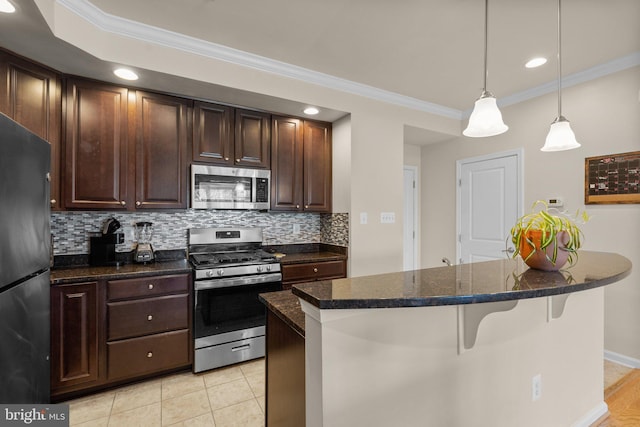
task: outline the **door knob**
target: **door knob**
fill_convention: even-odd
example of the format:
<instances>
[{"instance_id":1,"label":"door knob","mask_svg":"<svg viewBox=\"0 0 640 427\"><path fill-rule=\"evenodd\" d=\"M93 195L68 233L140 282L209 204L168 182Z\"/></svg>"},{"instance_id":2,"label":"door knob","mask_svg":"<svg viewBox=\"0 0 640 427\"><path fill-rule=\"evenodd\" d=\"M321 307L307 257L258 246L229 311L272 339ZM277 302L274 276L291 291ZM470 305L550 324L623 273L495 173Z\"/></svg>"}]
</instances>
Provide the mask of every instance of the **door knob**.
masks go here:
<instances>
[{"instance_id":1,"label":"door knob","mask_svg":"<svg viewBox=\"0 0 640 427\"><path fill-rule=\"evenodd\" d=\"M509 247L506 249L501 251L503 252L511 254L515 252L515 249L513 247Z\"/></svg>"}]
</instances>

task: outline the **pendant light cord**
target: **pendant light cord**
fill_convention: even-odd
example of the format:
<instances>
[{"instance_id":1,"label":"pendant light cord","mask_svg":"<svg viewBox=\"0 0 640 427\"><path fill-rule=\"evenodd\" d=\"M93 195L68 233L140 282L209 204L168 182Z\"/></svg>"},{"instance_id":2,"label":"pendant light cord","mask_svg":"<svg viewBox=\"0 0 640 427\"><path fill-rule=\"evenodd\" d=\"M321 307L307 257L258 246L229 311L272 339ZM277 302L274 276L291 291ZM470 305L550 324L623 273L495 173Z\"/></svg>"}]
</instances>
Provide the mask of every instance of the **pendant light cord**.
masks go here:
<instances>
[{"instance_id":1,"label":"pendant light cord","mask_svg":"<svg viewBox=\"0 0 640 427\"><path fill-rule=\"evenodd\" d=\"M557 37L558 45L558 56L557 60L558 82L558 118L562 117L561 110L562 105L561 102L561 80L562 76L561 55L561 0L558 0L558 39Z\"/></svg>"},{"instance_id":2,"label":"pendant light cord","mask_svg":"<svg viewBox=\"0 0 640 427\"><path fill-rule=\"evenodd\" d=\"M487 85L488 67L487 61L488 51L488 0L485 0L485 17L484 50L484 76L483 93L485 93Z\"/></svg>"}]
</instances>

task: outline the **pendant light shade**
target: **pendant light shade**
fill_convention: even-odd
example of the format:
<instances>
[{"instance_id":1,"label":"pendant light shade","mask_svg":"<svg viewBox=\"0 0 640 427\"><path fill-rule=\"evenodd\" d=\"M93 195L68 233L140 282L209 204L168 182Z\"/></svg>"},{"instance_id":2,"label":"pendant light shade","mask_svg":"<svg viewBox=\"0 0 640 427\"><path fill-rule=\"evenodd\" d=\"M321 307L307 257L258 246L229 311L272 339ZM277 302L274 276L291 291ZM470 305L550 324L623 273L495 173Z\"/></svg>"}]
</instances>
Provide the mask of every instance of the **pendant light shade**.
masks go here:
<instances>
[{"instance_id":1,"label":"pendant light shade","mask_svg":"<svg viewBox=\"0 0 640 427\"><path fill-rule=\"evenodd\" d=\"M544 145L540 150L546 152L570 150L581 146L577 141L568 121L562 116L560 116L552 123Z\"/></svg>"},{"instance_id":2,"label":"pendant light shade","mask_svg":"<svg viewBox=\"0 0 640 427\"><path fill-rule=\"evenodd\" d=\"M570 126L569 121L562 115L561 88L561 0L558 0L558 55L557 59L558 81L558 115L552 123L544 145L540 151L548 152L569 150L582 146L577 141L574 133Z\"/></svg>"},{"instance_id":3,"label":"pendant light shade","mask_svg":"<svg viewBox=\"0 0 640 427\"><path fill-rule=\"evenodd\" d=\"M488 0L485 0L485 28L484 61L484 84L481 96L476 100L473 111L470 116L467 128L463 131L463 135L470 137L488 137L504 133L508 130L508 126L503 122L502 115L497 106L496 98L490 92L486 90L488 70L487 63L488 15Z\"/></svg>"},{"instance_id":4,"label":"pendant light shade","mask_svg":"<svg viewBox=\"0 0 640 427\"><path fill-rule=\"evenodd\" d=\"M500 134L508 131L508 126L504 124L501 113L497 106L496 98L489 92L484 91L481 97L475 103L473 111L469 119L468 127L463 132L464 135L470 137L486 137Z\"/></svg>"}]
</instances>

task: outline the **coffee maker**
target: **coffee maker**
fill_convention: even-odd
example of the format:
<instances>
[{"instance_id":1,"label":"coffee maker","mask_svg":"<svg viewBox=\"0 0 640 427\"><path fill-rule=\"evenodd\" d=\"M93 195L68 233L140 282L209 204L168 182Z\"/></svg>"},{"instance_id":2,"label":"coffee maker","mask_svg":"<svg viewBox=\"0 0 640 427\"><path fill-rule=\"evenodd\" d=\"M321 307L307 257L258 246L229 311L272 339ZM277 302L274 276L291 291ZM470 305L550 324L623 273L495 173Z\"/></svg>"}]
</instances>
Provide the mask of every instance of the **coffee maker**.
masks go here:
<instances>
[{"instance_id":1,"label":"coffee maker","mask_svg":"<svg viewBox=\"0 0 640 427\"><path fill-rule=\"evenodd\" d=\"M152 231L152 222L137 222L135 225L135 231L137 243L134 253L134 261L140 263L146 263L154 260L154 253L151 245Z\"/></svg>"},{"instance_id":2,"label":"coffee maker","mask_svg":"<svg viewBox=\"0 0 640 427\"><path fill-rule=\"evenodd\" d=\"M116 245L124 242L124 234L116 232L121 228L120 222L114 218L110 218L104 222L101 232L98 234L90 237L90 243L89 264L93 266L102 266L119 265L116 256Z\"/></svg>"}]
</instances>

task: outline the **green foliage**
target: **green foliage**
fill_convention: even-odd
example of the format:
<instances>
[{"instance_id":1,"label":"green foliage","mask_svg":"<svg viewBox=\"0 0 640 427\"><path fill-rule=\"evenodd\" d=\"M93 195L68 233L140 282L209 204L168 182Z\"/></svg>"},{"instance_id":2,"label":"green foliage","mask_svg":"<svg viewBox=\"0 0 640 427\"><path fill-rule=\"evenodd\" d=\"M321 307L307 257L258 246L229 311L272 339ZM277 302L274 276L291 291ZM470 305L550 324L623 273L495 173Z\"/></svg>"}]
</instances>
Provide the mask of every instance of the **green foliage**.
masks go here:
<instances>
[{"instance_id":1,"label":"green foliage","mask_svg":"<svg viewBox=\"0 0 640 427\"><path fill-rule=\"evenodd\" d=\"M558 249L570 252L568 258L570 265L574 264L577 258L577 251L581 246L583 234L576 222L584 223L588 221L589 217L585 211L578 210L574 216L570 216L553 208L549 208L546 202L539 200L532 205L531 212L519 218L511 230L511 239L515 247L514 258L520 254L522 239L533 249L526 259L531 257L538 250L535 244L528 236L529 231L539 230L541 234L541 244L539 249L546 252L546 248L553 244L553 256L546 255L547 259L555 264L557 257ZM557 237L561 231L567 232L568 240L563 248L559 248Z\"/></svg>"}]
</instances>

